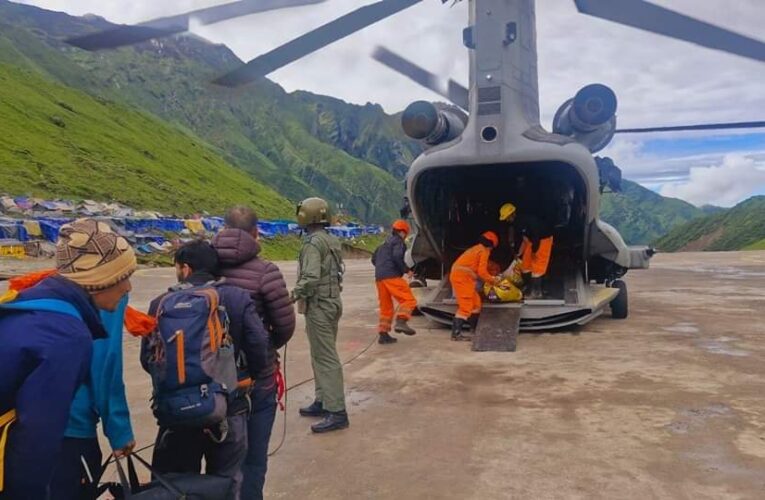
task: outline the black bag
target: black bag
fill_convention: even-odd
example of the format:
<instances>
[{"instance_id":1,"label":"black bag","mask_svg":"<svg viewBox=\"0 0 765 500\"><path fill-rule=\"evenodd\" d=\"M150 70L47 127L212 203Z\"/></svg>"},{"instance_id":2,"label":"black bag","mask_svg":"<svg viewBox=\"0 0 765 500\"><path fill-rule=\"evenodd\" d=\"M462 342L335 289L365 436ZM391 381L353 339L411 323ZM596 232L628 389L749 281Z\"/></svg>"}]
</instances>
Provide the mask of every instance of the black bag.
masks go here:
<instances>
[{"instance_id":1,"label":"black bag","mask_svg":"<svg viewBox=\"0 0 765 500\"><path fill-rule=\"evenodd\" d=\"M169 474L159 474L144 460L135 453L127 457L129 480L126 475L120 458L115 458L116 465L120 481L120 488L109 489L116 498L123 498L127 500L226 500L234 498L234 479L214 475L167 473ZM153 480L150 484L140 485L135 470L133 457L152 473Z\"/></svg>"}]
</instances>

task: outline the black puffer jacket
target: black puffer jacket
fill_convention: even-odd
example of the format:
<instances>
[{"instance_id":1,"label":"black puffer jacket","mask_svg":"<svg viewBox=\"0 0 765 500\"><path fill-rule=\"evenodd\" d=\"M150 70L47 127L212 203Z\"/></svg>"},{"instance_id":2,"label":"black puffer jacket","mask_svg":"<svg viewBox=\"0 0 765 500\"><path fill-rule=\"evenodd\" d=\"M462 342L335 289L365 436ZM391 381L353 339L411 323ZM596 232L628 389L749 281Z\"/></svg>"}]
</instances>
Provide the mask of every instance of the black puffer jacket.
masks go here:
<instances>
[{"instance_id":1,"label":"black puffer jacket","mask_svg":"<svg viewBox=\"0 0 765 500\"><path fill-rule=\"evenodd\" d=\"M372 262L375 267L375 280L378 281L386 279L402 277L409 269L405 262L404 257L406 250L405 240L394 234L387 238L383 244L377 248L372 257Z\"/></svg>"},{"instance_id":2,"label":"black puffer jacket","mask_svg":"<svg viewBox=\"0 0 765 500\"><path fill-rule=\"evenodd\" d=\"M220 272L227 284L237 286L249 291L254 301L258 312L270 336L272 363L269 373L262 373L260 378L273 374L276 360L276 350L285 345L293 336L296 324L295 311L283 275L276 265L259 257L261 248L256 239L248 233L239 229L223 229L214 238L212 243L218 253L220 264Z\"/></svg>"}]
</instances>

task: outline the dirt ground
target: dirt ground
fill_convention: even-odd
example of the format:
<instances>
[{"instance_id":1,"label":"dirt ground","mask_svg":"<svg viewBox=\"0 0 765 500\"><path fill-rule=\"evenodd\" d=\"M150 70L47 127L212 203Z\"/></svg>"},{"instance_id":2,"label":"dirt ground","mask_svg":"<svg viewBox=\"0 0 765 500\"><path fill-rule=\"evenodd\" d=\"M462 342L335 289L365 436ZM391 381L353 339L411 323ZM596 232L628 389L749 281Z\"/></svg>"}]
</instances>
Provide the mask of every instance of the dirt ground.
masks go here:
<instances>
[{"instance_id":1,"label":"dirt ground","mask_svg":"<svg viewBox=\"0 0 765 500\"><path fill-rule=\"evenodd\" d=\"M297 407L312 400L311 382L289 392L286 444L271 460L266 493L268 498L494 499L599 498L765 498L765 252L668 254L655 256L650 270L627 274L632 312L627 321L602 317L584 327L560 333L521 334L517 353L472 353L467 344L450 342L448 330L432 329L423 317L412 321L419 334L388 347L375 344L376 306L371 267L364 261L350 262L344 299L345 311L338 343L343 360L355 358L345 369L351 427L344 431L314 437L308 429L311 420L297 416ZM139 444L151 443L155 425L148 408L149 380L137 363L138 341L126 339L126 381ZM135 276L132 303L141 308L173 281L172 270L142 270ZM302 319L287 356L287 383L291 386L311 377ZM278 445L285 420L279 414L271 447ZM295 263L282 265L290 283L294 282Z\"/></svg>"}]
</instances>

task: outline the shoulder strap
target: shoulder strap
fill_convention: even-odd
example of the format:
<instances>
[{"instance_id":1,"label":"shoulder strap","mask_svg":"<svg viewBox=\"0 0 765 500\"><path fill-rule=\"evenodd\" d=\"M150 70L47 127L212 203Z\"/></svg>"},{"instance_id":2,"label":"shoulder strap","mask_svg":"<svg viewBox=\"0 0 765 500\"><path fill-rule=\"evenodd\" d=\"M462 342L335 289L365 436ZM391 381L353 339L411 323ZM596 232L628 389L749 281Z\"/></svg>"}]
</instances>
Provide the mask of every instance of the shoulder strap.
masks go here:
<instances>
[{"instance_id":1,"label":"shoulder strap","mask_svg":"<svg viewBox=\"0 0 765 500\"><path fill-rule=\"evenodd\" d=\"M33 300L17 301L4 303L0 304L0 309L18 310L25 311L44 311L65 314L76 318L82 320L82 316L78 310L71 304L62 300L56 299L31 299Z\"/></svg>"}]
</instances>

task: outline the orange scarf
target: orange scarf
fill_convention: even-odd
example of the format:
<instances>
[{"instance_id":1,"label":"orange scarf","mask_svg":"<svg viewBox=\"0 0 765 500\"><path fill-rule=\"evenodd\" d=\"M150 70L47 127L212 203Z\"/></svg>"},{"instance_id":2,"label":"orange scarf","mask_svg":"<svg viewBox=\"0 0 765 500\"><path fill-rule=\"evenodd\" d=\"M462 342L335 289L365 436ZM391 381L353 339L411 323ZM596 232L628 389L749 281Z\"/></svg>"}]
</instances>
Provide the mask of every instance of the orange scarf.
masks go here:
<instances>
[{"instance_id":1,"label":"orange scarf","mask_svg":"<svg viewBox=\"0 0 765 500\"><path fill-rule=\"evenodd\" d=\"M124 325L127 331L132 335L136 337L143 337L147 336L156 329L157 323L155 318L139 311L130 306L127 306L124 319ZM9 291L14 295L24 290L34 286L43 280L57 273L56 269L34 272L21 276L15 277L9 280Z\"/></svg>"}]
</instances>

